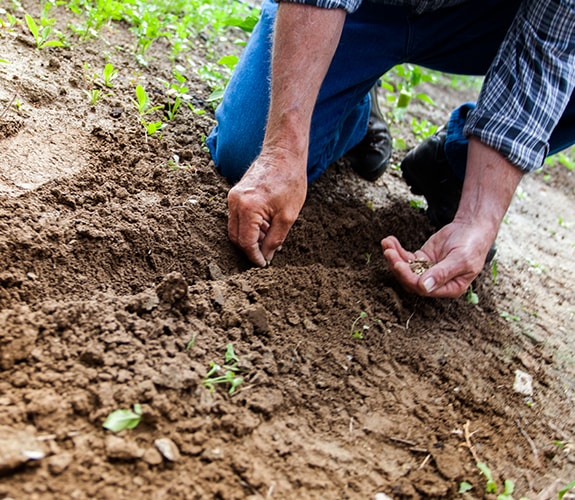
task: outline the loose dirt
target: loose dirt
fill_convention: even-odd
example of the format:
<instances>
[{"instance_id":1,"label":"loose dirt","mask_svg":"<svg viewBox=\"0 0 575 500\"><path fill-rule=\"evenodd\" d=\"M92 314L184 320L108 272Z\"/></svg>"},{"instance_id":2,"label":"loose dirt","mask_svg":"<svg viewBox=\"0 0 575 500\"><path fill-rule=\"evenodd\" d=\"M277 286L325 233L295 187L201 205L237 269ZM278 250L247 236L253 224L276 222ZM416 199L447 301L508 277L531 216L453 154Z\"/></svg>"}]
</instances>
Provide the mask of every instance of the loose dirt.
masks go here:
<instances>
[{"instance_id":1,"label":"loose dirt","mask_svg":"<svg viewBox=\"0 0 575 500\"><path fill-rule=\"evenodd\" d=\"M25 31L2 32L0 76L0 114L18 91L19 110L13 104L1 117L0 132L0 498L27 499L374 498L378 492L393 498L454 498L462 480L474 485L467 498L483 498L486 484L474 460L488 464L501 490L504 479L513 479L517 497L556 498L556 491L575 478L575 385L574 338L575 294L574 175L562 166L525 178L498 238L497 273L487 268L474 285L479 301L419 299L402 291L385 266L378 241L393 233L409 248L417 248L433 231L395 168L373 185L357 179L343 161L333 166L310 190L303 212L271 267L255 270L227 239L227 184L215 171L202 141L214 123L206 85L187 70L195 108L208 110L201 116L186 108L156 136L146 137L131 102L135 83L143 83L157 105L166 102L161 79L171 79L167 48L161 40L152 47L147 68L138 65L130 54L132 39L121 24L107 27L99 40L80 43L69 49L34 49ZM474 93L452 88L446 83L425 89L438 103L433 108L414 105L410 113L442 124L452 107ZM202 383L211 363L224 364L227 345L233 344L243 382L231 396L225 383L211 391ZM87 102L84 64L101 69L108 60L121 72L112 89L94 107ZM109 412L141 404L143 421L134 429L114 434L101 426ZM532 396L513 391L517 369L533 377ZM393 132L415 146L407 120ZM204 47L200 42L192 60L202 61ZM405 152L397 151L393 160L400 161Z\"/></svg>"}]
</instances>

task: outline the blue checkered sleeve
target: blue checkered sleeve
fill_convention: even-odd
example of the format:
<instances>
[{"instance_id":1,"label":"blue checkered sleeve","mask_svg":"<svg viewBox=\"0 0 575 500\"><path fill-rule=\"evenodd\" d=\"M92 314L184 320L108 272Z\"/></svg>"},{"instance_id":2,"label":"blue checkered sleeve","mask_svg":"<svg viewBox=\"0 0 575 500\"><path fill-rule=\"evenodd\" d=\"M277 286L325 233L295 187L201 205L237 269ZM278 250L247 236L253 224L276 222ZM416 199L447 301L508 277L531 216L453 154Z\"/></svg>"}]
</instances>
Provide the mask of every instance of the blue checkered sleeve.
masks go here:
<instances>
[{"instance_id":1,"label":"blue checkered sleeve","mask_svg":"<svg viewBox=\"0 0 575 500\"><path fill-rule=\"evenodd\" d=\"M358 9L362 2L362 0L275 0L278 1L287 1L293 3L297 3L311 5L323 8L326 8L330 9L335 8L340 8L345 10L349 13L353 13Z\"/></svg>"},{"instance_id":2,"label":"blue checkered sleeve","mask_svg":"<svg viewBox=\"0 0 575 500\"><path fill-rule=\"evenodd\" d=\"M567 105L575 86L575 0L524 0L516 18L486 76L476 107L468 116L464 130L464 134L476 136L480 141L502 153L510 162L527 173L541 166L548 152L548 140Z\"/></svg>"}]
</instances>

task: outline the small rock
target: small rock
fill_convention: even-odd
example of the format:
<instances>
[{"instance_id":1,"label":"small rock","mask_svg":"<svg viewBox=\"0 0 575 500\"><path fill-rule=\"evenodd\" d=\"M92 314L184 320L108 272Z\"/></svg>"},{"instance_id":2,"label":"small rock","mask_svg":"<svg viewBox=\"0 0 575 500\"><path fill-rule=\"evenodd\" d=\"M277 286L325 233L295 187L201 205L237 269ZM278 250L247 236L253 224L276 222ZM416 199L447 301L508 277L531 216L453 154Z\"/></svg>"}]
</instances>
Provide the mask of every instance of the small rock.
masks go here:
<instances>
[{"instance_id":1,"label":"small rock","mask_svg":"<svg viewBox=\"0 0 575 500\"><path fill-rule=\"evenodd\" d=\"M119 460L129 461L142 458L144 454L144 450L138 447L136 443L127 441L128 440L115 436L111 435L106 438L105 445L107 458Z\"/></svg>"},{"instance_id":2,"label":"small rock","mask_svg":"<svg viewBox=\"0 0 575 500\"><path fill-rule=\"evenodd\" d=\"M0 426L0 473L8 472L26 463L31 460L39 460L45 457L45 451L42 445L30 431L26 430L19 430L6 426Z\"/></svg>"},{"instance_id":3,"label":"small rock","mask_svg":"<svg viewBox=\"0 0 575 500\"><path fill-rule=\"evenodd\" d=\"M218 265L214 262L210 262L208 266L209 273L212 280L225 280L225 276L224 274Z\"/></svg>"},{"instance_id":4,"label":"small rock","mask_svg":"<svg viewBox=\"0 0 575 500\"><path fill-rule=\"evenodd\" d=\"M167 438L162 438L154 441L155 446L166 459L172 462L176 462L180 460L180 454L179 450L177 446L171 439Z\"/></svg>"},{"instance_id":5,"label":"small rock","mask_svg":"<svg viewBox=\"0 0 575 500\"><path fill-rule=\"evenodd\" d=\"M268 333L269 329L269 325L267 317L266 310L261 306L257 305L249 308L246 310L245 314L247 318L253 326L256 334L264 335Z\"/></svg>"},{"instance_id":6,"label":"small rock","mask_svg":"<svg viewBox=\"0 0 575 500\"><path fill-rule=\"evenodd\" d=\"M187 297L188 293L188 285L181 273L177 272L172 272L165 276L161 283L156 288L156 293L162 303L173 305Z\"/></svg>"},{"instance_id":7,"label":"small rock","mask_svg":"<svg viewBox=\"0 0 575 500\"><path fill-rule=\"evenodd\" d=\"M0 331L4 333L0 339L0 369L8 370L13 367L16 362L27 359L33 351L38 333L38 328L29 322L29 318L33 316L28 307L23 306L16 309L5 309L0 312Z\"/></svg>"},{"instance_id":8,"label":"small rock","mask_svg":"<svg viewBox=\"0 0 575 500\"><path fill-rule=\"evenodd\" d=\"M128 311L136 313L140 315L147 312L150 312L154 309L159 305L160 301L158 297L155 293L149 292L141 292L130 299L126 307Z\"/></svg>"},{"instance_id":9,"label":"small rock","mask_svg":"<svg viewBox=\"0 0 575 500\"><path fill-rule=\"evenodd\" d=\"M162 455L160 453L156 448L150 446L145 452L142 458L144 462L150 465L160 465L163 461Z\"/></svg>"},{"instance_id":10,"label":"small rock","mask_svg":"<svg viewBox=\"0 0 575 500\"><path fill-rule=\"evenodd\" d=\"M381 492L379 492L375 494L375 499L373 500L392 500L392 498L386 494Z\"/></svg>"},{"instance_id":11,"label":"small rock","mask_svg":"<svg viewBox=\"0 0 575 500\"><path fill-rule=\"evenodd\" d=\"M68 453L62 453L57 455L53 456L48 459L48 468L51 474L55 475L59 475L65 471L72 462L72 455Z\"/></svg>"},{"instance_id":12,"label":"small rock","mask_svg":"<svg viewBox=\"0 0 575 500\"><path fill-rule=\"evenodd\" d=\"M525 396L533 396L533 379L531 375L527 373L520 370L515 370L515 379L513 387L514 391Z\"/></svg>"}]
</instances>

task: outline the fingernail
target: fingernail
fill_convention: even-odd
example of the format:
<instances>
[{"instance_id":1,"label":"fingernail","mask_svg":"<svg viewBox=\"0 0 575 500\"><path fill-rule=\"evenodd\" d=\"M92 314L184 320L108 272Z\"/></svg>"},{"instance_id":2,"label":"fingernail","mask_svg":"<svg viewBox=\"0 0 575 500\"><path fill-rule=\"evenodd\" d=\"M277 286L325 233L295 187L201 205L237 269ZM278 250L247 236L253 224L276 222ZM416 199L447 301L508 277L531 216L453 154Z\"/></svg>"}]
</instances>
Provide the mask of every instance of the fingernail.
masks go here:
<instances>
[{"instance_id":1,"label":"fingernail","mask_svg":"<svg viewBox=\"0 0 575 500\"><path fill-rule=\"evenodd\" d=\"M433 291L436 285L435 279L432 277L427 277L423 283L425 290L429 293Z\"/></svg>"}]
</instances>

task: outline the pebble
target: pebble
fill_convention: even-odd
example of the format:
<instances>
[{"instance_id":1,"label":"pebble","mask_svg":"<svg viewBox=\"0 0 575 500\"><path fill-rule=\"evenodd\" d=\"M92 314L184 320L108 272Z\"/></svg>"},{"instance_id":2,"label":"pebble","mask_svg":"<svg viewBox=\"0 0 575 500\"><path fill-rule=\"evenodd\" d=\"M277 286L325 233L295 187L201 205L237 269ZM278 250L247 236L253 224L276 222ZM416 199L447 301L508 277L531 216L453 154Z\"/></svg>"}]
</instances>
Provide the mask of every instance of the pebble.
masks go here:
<instances>
[{"instance_id":1,"label":"pebble","mask_svg":"<svg viewBox=\"0 0 575 500\"><path fill-rule=\"evenodd\" d=\"M514 391L520 394L527 396L533 396L533 379L531 375L527 373L520 370L515 370L515 379L513 387Z\"/></svg>"},{"instance_id":2,"label":"pebble","mask_svg":"<svg viewBox=\"0 0 575 500\"><path fill-rule=\"evenodd\" d=\"M145 452L144 450L138 447L136 443L127 441L128 440L115 436L111 435L106 438L105 445L107 458L127 461L142 458Z\"/></svg>"},{"instance_id":3,"label":"pebble","mask_svg":"<svg viewBox=\"0 0 575 500\"><path fill-rule=\"evenodd\" d=\"M6 426L0 426L0 473L8 472L15 469L31 460L39 460L45 458L45 451L43 445L36 438L33 432L29 430L19 430Z\"/></svg>"},{"instance_id":4,"label":"pebble","mask_svg":"<svg viewBox=\"0 0 575 500\"><path fill-rule=\"evenodd\" d=\"M160 465L163 461L162 455L160 453L156 448L150 446L145 452L142 458L144 462L150 465Z\"/></svg>"},{"instance_id":5,"label":"pebble","mask_svg":"<svg viewBox=\"0 0 575 500\"><path fill-rule=\"evenodd\" d=\"M155 440L154 444L163 456L168 460L172 462L176 462L180 460L181 456L179 450L177 446L171 439L167 438L163 438Z\"/></svg>"},{"instance_id":6,"label":"pebble","mask_svg":"<svg viewBox=\"0 0 575 500\"><path fill-rule=\"evenodd\" d=\"M48 459L48 468L51 474L55 475L59 475L65 471L68 468L72 461L72 454L64 452L60 454L53 456Z\"/></svg>"}]
</instances>

